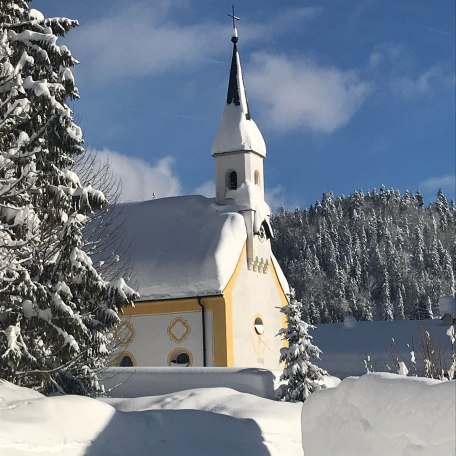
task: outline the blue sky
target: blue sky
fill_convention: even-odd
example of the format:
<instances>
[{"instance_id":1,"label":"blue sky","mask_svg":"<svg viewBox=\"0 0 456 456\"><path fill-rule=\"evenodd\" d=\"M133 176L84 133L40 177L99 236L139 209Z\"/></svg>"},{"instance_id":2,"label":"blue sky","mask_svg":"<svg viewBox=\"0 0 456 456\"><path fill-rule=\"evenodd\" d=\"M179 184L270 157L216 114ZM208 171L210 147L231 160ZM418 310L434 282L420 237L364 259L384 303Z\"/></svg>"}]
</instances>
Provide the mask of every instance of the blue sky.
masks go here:
<instances>
[{"instance_id":1,"label":"blue sky","mask_svg":"<svg viewBox=\"0 0 456 456\"><path fill-rule=\"evenodd\" d=\"M384 185L398 189L421 190L428 201L441 186L449 198L455 198L455 12L452 0L363 0L330 0L323 2L241 0L236 3L241 60L252 114L266 141L265 182L271 206L308 206L321 197L321 192L331 190L337 195ZM86 146L101 150L100 157L109 156L114 169L124 180L125 200L195 193L211 194L215 167L209 151L219 123L227 88L231 48L230 1L188 0L36 0L31 4L48 16L65 16L79 19L80 26L69 34L66 41L81 64L74 70L82 98L72 106L85 133Z\"/></svg>"}]
</instances>

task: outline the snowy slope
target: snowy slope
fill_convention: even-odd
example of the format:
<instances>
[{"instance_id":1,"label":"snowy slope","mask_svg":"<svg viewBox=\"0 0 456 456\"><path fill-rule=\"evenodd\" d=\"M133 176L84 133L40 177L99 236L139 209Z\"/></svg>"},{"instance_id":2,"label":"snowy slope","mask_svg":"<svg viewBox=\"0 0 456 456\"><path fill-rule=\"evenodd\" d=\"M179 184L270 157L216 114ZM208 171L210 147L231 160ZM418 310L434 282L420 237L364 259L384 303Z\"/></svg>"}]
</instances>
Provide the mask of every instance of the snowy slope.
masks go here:
<instances>
[{"instance_id":1,"label":"snowy slope","mask_svg":"<svg viewBox=\"0 0 456 456\"><path fill-rule=\"evenodd\" d=\"M411 352L415 352L416 368L419 372L423 369L422 344L422 337L425 336L425 330L429 334L432 345L439 351L444 367L448 368L451 363L451 342L446 333L448 326L443 324L441 320L407 320L385 321L366 321L358 322L353 319L347 319L346 323L320 324L311 333L315 343L322 351L321 359L315 362L335 377L344 378L351 375L362 375L366 373L366 369L363 359L369 356L373 371L378 372L389 372L388 366L393 367L395 357L406 364L409 370L413 371L415 367L411 361L412 357Z\"/></svg>"}]
</instances>

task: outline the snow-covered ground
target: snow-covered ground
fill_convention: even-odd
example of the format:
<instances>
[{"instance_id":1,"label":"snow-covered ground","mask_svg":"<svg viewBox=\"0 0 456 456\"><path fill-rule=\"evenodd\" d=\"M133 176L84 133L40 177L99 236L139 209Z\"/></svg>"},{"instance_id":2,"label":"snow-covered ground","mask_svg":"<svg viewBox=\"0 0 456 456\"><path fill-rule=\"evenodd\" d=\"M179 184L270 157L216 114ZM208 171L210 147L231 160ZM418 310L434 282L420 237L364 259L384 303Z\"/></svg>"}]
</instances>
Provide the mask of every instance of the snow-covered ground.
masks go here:
<instances>
[{"instance_id":1,"label":"snow-covered ground","mask_svg":"<svg viewBox=\"0 0 456 456\"><path fill-rule=\"evenodd\" d=\"M452 347L450 338L447 333L449 326L439 319L419 320L371 321L357 321L353 318L349 318L343 323L321 324L309 333L313 336L313 343L319 347L323 353L320 360L316 361L318 365L339 378L356 375L362 375L366 373L365 360L369 360L369 368L375 372L396 372L395 365L397 361L403 362L411 373L417 372L420 376L424 370L424 361L423 356L425 339L429 338L429 349L435 353L435 360L441 364L441 368L446 372L451 364Z\"/></svg>"},{"instance_id":2,"label":"snow-covered ground","mask_svg":"<svg viewBox=\"0 0 456 456\"><path fill-rule=\"evenodd\" d=\"M456 382L445 382L387 374L370 374L362 377L345 379L337 387L315 393L302 405L277 402L226 388L194 389L166 395L135 398L109 398L96 400L84 397L68 396L46 398L38 393L0 381L0 455L10 456L35 455L88 455L92 456L119 455L215 456L302 455L304 446L305 456L345 455L420 456L428 455L455 456L456 410L455 406Z\"/></svg>"}]
</instances>

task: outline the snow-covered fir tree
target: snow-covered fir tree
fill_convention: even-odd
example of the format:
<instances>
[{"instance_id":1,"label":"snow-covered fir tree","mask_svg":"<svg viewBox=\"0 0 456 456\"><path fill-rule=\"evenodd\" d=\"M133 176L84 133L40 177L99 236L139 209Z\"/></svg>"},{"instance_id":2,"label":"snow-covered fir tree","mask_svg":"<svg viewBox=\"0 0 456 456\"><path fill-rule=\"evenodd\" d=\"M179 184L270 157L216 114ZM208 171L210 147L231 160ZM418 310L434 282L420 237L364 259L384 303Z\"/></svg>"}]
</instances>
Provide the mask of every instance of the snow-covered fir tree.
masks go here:
<instances>
[{"instance_id":1,"label":"snow-covered fir tree","mask_svg":"<svg viewBox=\"0 0 456 456\"><path fill-rule=\"evenodd\" d=\"M0 5L0 376L21 385L32 386L46 392L61 391L82 394L94 394L99 388L97 372L103 367L109 351L107 333L118 321L117 310L133 301L137 294L121 279L111 282L104 280L93 267L91 259L83 250L82 230L89 215L106 205L105 195L89 186L82 186L76 174L70 170L75 158L84 153L81 130L75 123L66 100L79 98L71 67L77 63L66 46L57 44L58 36L62 36L77 25L76 21L63 18L45 19L39 11L29 8L29 0L1 0Z\"/></svg>"},{"instance_id":2,"label":"snow-covered fir tree","mask_svg":"<svg viewBox=\"0 0 456 456\"><path fill-rule=\"evenodd\" d=\"M287 327L280 330L279 333L287 343L288 346L281 348L280 361L285 363L283 371L280 380L287 382L279 388L279 398L288 402L304 401L313 392L322 388L322 382L324 377L327 373L322 369L312 363L311 359L318 359L321 352L319 348L312 344L312 336L307 332L315 327L308 324L302 320L302 304L296 300L293 289L288 304L281 309L286 318Z\"/></svg>"},{"instance_id":3,"label":"snow-covered fir tree","mask_svg":"<svg viewBox=\"0 0 456 456\"><path fill-rule=\"evenodd\" d=\"M310 323L325 323L343 321L346 315L353 315L359 320L379 320L439 317L438 303L441 296L455 294L456 246L456 208L453 202L447 200L442 191L438 192L436 200L425 207L422 195L418 192L414 195L407 191L403 195L398 191L382 187L380 191L372 190L365 194L359 191L347 196L336 197L331 193L325 193L320 201L306 210L297 209L292 212L281 208L272 220L276 234L272 242L273 250L299 300L303 303L303 315L308 316Z\"/></svg>"}]
</instances>

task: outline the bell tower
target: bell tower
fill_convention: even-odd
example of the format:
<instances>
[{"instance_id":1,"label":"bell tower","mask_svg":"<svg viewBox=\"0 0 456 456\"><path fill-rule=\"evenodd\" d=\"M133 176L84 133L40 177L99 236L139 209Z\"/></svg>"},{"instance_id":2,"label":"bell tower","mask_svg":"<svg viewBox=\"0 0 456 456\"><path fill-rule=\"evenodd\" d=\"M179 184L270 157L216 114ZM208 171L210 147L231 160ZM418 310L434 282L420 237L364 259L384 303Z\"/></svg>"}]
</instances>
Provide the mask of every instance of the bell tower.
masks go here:
<instances>
[{"instance_id":1,"label":"bell tower","mask_svg":"<svg viewBox=\"0 0 456 456\"><path fill-rule=\"evenodd\" d=\"M238 48L238 33L234 22L237 18L233 13L233 29L231 41L233 44L233 48L227 96L219 129L212 146L212 155L215 159L216 169L216 203L221 204L231 204L230 191L237 189L248 182L256 186L260 193L262 199L264 199L263 159L266 155L266 148L264 140L256 124L251 117L243 79Z\"/></svg>"},{"instance_id":2,"label":"bell tower","mask_svg":"<svg viewBox=\"0 0 456 456\"><path fill-rule=\"evenodd\" d=\"M220 205L230 205L236 211L242 214L245 220L247 235L247 260L249 270L266 274L270 265L271 252L270 239L272 235L272 230L269 222L270 210L264 199L264 184L263 161L266 155L266 146L261 133L251 116L244 84L238 49L238 34L235 24L236 17L233 10L233 29L231 41L233 48L227 95L220 125L212 147L212 155L215 159L216 175L216 203Z\"/></svg>"}]
</instances>

